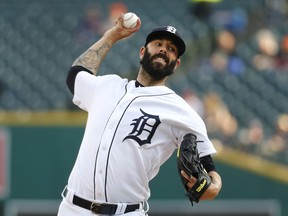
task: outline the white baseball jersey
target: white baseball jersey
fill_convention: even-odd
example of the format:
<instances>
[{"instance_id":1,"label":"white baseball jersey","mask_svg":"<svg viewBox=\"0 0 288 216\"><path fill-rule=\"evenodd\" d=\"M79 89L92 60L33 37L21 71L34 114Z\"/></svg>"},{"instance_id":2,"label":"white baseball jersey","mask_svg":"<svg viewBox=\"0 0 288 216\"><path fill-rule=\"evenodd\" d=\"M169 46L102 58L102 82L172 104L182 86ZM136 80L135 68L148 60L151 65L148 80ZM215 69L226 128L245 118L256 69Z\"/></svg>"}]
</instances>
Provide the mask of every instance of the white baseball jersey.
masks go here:
<instances>
[{"instance_id":1,"label":"white baseball jersey","mask_svg":"<svg viewBox=\"0 0 288 216\"><path fill-rule=\"evenodd\" d=\"M135 203L148 200L150 193L148 183L158 172L160 167L172 154L181 143L183 136L189 132L194 133L197 137L199 153L203 156L210 155L216 152L207 135L205 124L199 116L185 101L166 86L136 87L134 82L123 79L116 75L95 76L85 72L79 72L76 78L73 102L88 113L88 118L84 135L79 152L68 182L68 188L74 191L76 195L86 199L101 202L120 203L118 202Z\"/></svg>"}]
</instances>

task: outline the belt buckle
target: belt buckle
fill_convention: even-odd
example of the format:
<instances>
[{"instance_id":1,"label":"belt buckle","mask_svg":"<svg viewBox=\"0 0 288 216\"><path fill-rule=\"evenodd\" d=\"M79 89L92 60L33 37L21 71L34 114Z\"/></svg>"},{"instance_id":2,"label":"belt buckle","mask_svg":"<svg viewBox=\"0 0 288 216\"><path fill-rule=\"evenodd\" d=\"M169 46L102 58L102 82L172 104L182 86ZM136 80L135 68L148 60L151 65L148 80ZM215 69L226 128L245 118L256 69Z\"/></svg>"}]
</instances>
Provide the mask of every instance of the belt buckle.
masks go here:
<instances>
[{"instance_id":1,"label":"belt buckle","mask_svg":"<svg viewBox=\"0 0 288 216\"><path fill-rule=\"evenodd\" d=\"M93 213L100 214L101 212L101 204L92 202L90 207L90 211Z\"/></svg>"}]
</instances>

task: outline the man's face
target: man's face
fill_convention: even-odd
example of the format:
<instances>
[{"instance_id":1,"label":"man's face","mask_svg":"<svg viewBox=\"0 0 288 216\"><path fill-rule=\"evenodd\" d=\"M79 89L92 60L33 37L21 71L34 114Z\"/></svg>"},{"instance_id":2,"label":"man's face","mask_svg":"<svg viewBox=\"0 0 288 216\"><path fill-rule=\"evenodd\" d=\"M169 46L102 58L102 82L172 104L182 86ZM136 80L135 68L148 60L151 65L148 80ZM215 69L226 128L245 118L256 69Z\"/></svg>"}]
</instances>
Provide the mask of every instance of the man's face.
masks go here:
<instances>
[{"instance_id":1,"label":"man's face","mask_svg":"<svg viewBox=\"0 0 288 216\"><path fill-rule=\"evenodd\" d=\"M148 44L150 45L145 48L144 54L140 62L141 63L144 70L152 77L156 80L161 80L168 76L170 76L174 71L176 67L176 63L178 67L178 58L177 60L178 51L175 45L174 46L171 42L169 43L165 42L165 40L155 40ZM152 50L154 54L154 55L149 51Z\"/></svg>"}]
</instances>

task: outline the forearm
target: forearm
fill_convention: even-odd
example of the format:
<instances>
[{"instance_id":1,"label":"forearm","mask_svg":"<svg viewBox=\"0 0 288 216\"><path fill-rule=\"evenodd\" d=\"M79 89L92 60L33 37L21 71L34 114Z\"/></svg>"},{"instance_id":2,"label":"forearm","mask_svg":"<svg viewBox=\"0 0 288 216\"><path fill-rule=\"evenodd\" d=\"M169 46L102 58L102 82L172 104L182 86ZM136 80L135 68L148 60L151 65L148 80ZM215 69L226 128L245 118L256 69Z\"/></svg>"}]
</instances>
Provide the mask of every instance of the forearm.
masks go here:
<instances>
[{"instance_id":1,"label":"forearm","mask_svg":"<svg viewBox=\"0 0 288 216\"><path fill-rule=\"evenodd\" d=\"M141 26L141 21L139 20L138 19L137 24L134 28L128 29L123 27L123 14L121 14L118 18L114 27L106 31L102 38L95 43L91 47L75 60L72 66L81 66L87 69L93 73L95 76L97 72L101 63L106 55L113 45L113 44L122 39L128 37L139 30Z\"/></svg>"},{"instance_id":2,"label":"forearm","mask_svg":"<svg viewBox=\"0 0 288 216\"><path fill-rule=\"evenodd\" d=\"M113 44L113 41L104 35L101 39L94 44L86 51L75 60L72 66L81 66L88 69L89 70L90 70L95 76L97 72L101 63L108 52L111 48Z\"/></svg>"}]
</instances>

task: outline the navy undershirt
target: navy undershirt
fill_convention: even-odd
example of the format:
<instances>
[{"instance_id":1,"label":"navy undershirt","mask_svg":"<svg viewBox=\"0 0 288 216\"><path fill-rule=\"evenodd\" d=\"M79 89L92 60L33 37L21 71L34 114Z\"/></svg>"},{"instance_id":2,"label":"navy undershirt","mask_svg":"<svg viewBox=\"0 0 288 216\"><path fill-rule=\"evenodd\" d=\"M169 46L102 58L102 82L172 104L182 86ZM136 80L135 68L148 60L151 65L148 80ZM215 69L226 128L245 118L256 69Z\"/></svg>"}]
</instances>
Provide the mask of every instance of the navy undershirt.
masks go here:
<instances>
[{"instance_id":1,"label":"navy undershirt","mask_svg":"<svg viewBox=\"0 0 288 216\"><path fill-rule=\"evenodd\" d=\"M135 87L144 87L144 85L143 85L139 82L136 80L135 83Z\"/></svg>"}]
</instances>

